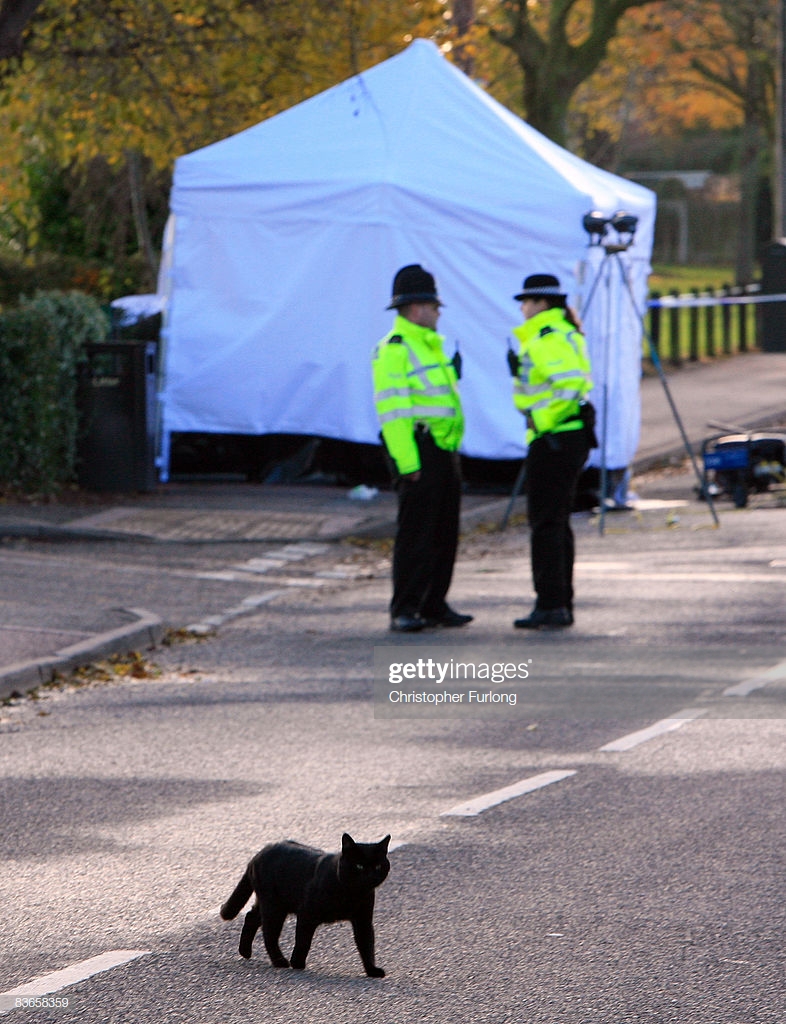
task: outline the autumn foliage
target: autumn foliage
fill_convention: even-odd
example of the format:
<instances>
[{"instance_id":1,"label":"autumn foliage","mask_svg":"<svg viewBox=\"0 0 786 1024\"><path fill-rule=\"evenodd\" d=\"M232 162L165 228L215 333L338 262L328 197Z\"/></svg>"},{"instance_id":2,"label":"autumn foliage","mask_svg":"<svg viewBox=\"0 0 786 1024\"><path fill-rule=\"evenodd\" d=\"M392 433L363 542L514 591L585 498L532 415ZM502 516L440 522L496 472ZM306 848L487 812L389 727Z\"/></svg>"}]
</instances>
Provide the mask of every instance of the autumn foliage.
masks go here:
<instances>
[{"instance_id":1,"label":"autumn foliage","mask_svg":"<svg viewBox=\"0 0 786 1024\"><path fill-rule=\"evenodd\" d=\"M663 137L691 128L725 129L754 121L765 133L772 128L775 0L205 0L203 0L0 0L0 36L12 13L28 14L24 34L0 47L0 136L8 142L0 153L0 251L25 257L46 248L115 263L146 262L149 285L166 205L166 183L176 157L235 133L395 54L417 36L436 40L445 53L504 103L574 151L597 158L612 168L637 132Z\"/></svg>"}]
</instances>

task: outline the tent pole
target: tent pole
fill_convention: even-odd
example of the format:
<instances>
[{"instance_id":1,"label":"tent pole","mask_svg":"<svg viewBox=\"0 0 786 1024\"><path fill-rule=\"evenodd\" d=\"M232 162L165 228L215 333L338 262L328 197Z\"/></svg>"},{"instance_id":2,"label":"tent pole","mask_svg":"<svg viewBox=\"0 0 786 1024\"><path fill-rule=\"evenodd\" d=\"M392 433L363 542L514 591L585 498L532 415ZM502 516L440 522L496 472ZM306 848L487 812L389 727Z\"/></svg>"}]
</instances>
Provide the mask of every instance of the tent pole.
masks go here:
<instances>
[{"instance_id":1,"label":"tent pole","mask_svg":"<svg viewBox=\"0 0 786 1024\"><path fill-rule=\"evenodd\" d=\"M608 384L610 368L610 352L613 334L612 325L612 313L610 269L605 258L600 269L600 275L606 266L606 301L607 305L606 320L606 329L603 348L603 381L602 390L603 404L602 408L601 445L599 533L602 537L605 533L606 501L609 475L608 471L608 414L609 410L608 393Z\"/></svg>"}]
</instances>

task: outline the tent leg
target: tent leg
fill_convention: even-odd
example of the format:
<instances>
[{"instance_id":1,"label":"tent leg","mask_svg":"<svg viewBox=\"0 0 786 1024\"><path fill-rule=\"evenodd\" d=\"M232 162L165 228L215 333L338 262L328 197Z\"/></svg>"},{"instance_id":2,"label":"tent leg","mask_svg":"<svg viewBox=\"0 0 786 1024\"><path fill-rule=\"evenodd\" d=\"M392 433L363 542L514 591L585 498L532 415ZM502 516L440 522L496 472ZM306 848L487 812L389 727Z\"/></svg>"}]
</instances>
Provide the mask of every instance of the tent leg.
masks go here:
<instances>
[{"instance_id":1,"label":"tent leg","mask_svg":"<svg viewBox=\"0 0 786 1024\"><path fill-rule=\"evenodd\" d=\"M171 435L170 431L163 431L161 437L160 451L156 461L159 472L159 481L166 484L169 480L169 469L171 449Z\"/></svg>"}]
</instances>

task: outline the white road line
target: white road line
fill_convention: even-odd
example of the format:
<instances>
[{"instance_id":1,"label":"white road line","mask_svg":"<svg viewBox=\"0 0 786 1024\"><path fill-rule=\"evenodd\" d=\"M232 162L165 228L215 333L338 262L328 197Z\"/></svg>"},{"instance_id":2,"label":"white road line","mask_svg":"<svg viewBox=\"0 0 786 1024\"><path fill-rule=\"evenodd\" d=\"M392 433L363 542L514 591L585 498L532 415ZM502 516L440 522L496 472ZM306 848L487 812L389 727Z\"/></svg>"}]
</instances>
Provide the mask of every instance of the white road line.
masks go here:
<instances>
[{"instance_id":1,"label":"white road line","mask_svg":"<svg viewBox=\"0 0 786 1024\"><path fill-rule=\"evenodd\" d=\"M576 774L576 770L553 770L536 775L495 791L477 797L469 801L457 805L441 814L440 817L453 816L475 816L487 809L517 797L534 791L567 778Z\"/></svg>"},{"instance_id":2,"label":"white road line","mask_svg":"<svg viewBox=\"0 0 786 1024\"><path fill-rule=\"evenodd\" d=\"M9 990L0 993L0 1016L12 1012L16 998L25 998L46 996L83 981L97 974L102 973L150 954L151 950L117 950L107 952L38 978Z\"/></svg>"},{"instance_id":3,"label":"white road line","mask_svg":"<svg viewBox=\"0 0 786 1024\"><path fill-rule=\"evenodd\" d=\"M783 586L783 574L771 573L716 572L708 571L685 572L681 571L667 572L633 572L614 572L614 580L631 580L645 582L680 582L743 583L771 583Z\"/></svg>"},{"instance_id":4,"label":"white road line","mask_svg":"<svg viewBox=\"0 0 786 1024\"><path fill-rule=\"evenodd\" d=\"M627 751L646 741L680 728L685 724L706 713L707 709L695 708L678 712L672 717L661 720L646 728L624 736L599 748L600 751L615 752L622 752Z\"/></svg>"},{"instance_id":5,"label":"white road line","mask_svg":"<svg viewBox=\"0 0 786 1024\"><path fill-rule=\"evenodd\" d=\"M723 696L732 697L744 697L757 690L766 686L772 682L779 680L786 679L786 660L761 673L723 691Z\"/></svg>"},{"instance_id":6,"label":"white road line","mask_svg":"<svg viewBox=\"0 0 786 1024\"><path fill-rule=\"evenodd\" d=\"M185 627L187 631L198 635L209 633L232 619L253 611L274 599L289 592L280 588L246 598L237 606L227 609L224 613L208 616L200 622L193 623Z\"/></svg>"}]
</instances>

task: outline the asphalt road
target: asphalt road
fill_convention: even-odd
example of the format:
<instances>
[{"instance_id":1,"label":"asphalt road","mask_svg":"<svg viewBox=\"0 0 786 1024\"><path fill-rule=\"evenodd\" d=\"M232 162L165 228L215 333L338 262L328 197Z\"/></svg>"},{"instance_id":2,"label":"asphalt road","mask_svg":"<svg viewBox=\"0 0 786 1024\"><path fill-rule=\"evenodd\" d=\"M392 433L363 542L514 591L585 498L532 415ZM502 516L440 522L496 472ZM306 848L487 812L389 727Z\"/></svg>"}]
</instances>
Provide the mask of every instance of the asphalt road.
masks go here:
<instances>
[{"instance_id":1,"label":"asphalt road","mask_svg":"<svg viewBox=\"0 0 786 1024\"><path fill-rule=\"evenodd\" d=\"M784 778L786 763L786 538L782 509L773 503L723 513L718 531L701 505L614 516L602 538L594 521L578 520L577 621L574 630L530 636L514 633L510 622L530 606L525 531L469 538L452 588L456 606L477 615L469 629L399 637L386 632L388 586L385 550L331 546L254 580L248 548L145 549L128 545L12 547L2 553L4 567L39 558L64 590L96 595L96 605L135 603L217 633L145 652L153 675L55 690L0 708L1 850L5 864L0 881L0 1011L8 1021L153 1022L512 1022L526 1024L781 1024L786 1018L786 942ZM344 830L365 841L393 833L392 873L378 894L377 958L389 975L381 981L365 979L346 924L318 931L305 974L272 970L260 948L248 963L236 955L240 922L222 923L216 914L252 853L267 841L288 837L335 849ZM463 658L528 664L517 705L474 718L429 711L396 718L374 696L374 648L395 648L402 663ZM40 987L69 1007L12 1008L18 986L73 967Z\"/></svg>"}]
</instances>

